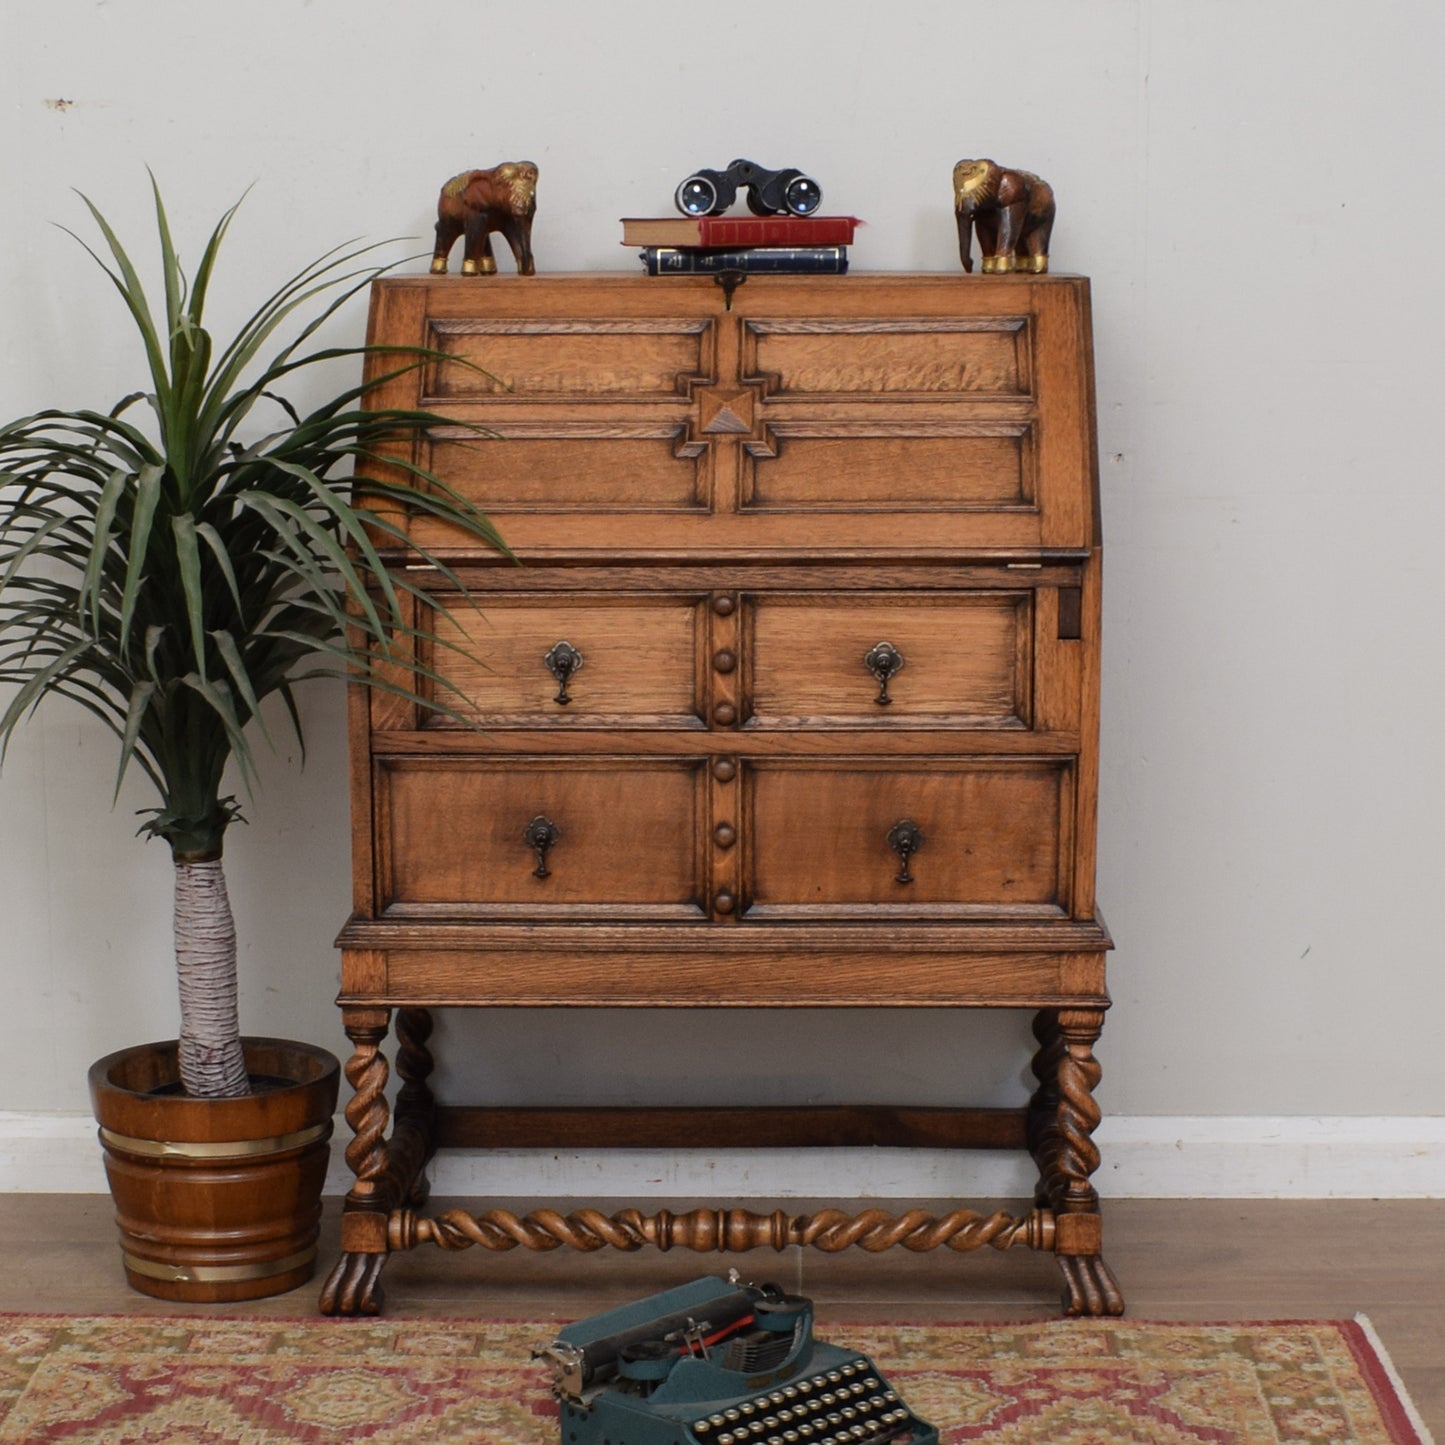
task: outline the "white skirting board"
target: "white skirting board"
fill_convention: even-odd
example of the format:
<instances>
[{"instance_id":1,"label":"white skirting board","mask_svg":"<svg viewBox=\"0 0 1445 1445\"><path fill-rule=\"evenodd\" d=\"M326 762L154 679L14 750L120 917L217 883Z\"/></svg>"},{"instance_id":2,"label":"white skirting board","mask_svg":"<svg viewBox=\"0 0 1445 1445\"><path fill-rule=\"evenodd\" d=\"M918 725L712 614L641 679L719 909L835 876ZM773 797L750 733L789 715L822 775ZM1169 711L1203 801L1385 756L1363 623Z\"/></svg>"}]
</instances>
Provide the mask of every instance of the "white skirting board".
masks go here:
<instances>
[{"instance_id":1,"label":"white skirting board","mask_svg":"<svg viewBox=\"0 0 1445 1445\"><path fill-rule=\"evenodd\" d=\"M435 1194L509 1198L768 1199L807 1198L960 1199L1026 1196L1034 1179L1027 1159L1009 1152L878 1149L651 1152L647 1151L447 1151L429 1168ZM1103 1158L1094 1180L1104 1198L1445 1198L1445 1117L1106 1117L1095 1136ZM0 1112L0 1192L104 1192L106 1188L94 1123L85 1115ZM327 1192L344 1193L350 1182L342 1151L349 1132L338 1115Z\"/></svg>"}]
</instances>

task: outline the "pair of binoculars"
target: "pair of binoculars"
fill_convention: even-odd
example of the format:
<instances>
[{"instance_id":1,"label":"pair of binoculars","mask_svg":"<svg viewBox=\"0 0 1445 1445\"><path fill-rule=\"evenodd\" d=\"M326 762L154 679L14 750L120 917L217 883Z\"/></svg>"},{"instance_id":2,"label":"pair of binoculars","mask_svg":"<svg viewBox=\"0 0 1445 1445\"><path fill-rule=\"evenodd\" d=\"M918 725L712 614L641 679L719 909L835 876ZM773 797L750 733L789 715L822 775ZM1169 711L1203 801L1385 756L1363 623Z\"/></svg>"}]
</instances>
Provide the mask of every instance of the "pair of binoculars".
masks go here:
<instances>
[{"instance_id":1,"label":"pair of binoculars","mask_svg":"<svg viewBox=\"0 0 1445 1445\"><path fill-rule=\"evenodd\" d=\"M762 216L785 212L797 216L807 216L816 212L821 204L822 192L817 182L795 168L769 170L745 159L736 159L724 170L702 169L690 175L676 188L675 205L686 216L699 216L723 213L732 205L740 187L747 187L746 203L751 213Z\"/></svg>"}]
</instances>

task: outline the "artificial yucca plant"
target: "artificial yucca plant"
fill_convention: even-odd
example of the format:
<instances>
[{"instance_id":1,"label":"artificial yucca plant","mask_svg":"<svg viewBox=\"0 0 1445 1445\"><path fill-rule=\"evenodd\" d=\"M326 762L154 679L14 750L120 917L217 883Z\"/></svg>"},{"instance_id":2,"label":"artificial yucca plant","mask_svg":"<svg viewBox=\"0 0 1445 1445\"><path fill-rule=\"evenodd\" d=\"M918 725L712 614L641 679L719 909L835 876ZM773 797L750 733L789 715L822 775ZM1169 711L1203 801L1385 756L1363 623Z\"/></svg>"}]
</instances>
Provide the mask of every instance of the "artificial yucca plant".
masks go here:
<instances>
[{"instance_id":1,"label":"artificial yucca plant","mask_svg":"<svg viewBox=\"0 0 1445 1445\"><path fill-rule=\"evenodd\" d=\"M0 749L44 697L65 696L100 718L120 741L116 787L132 765L146 773L161 799L141 830L169 842L175 867L175 941L181 1002L180 1066L187 1093L219 1098L249 1091L239 1031L235 932L222 869L223 838L239 809L222 780L231 759L248 789L255 773L251 740L264 699L277 693L304 748L294 686L305 678L336 674L397 690L385 666L418 638L403 598L423 591L418 570L388 571L377 549L404 547L453 585L457 579L406 534L405 515L418 507L501 550L504 546L485 516L434 476L390 454L378 475L379 450L439 420L423 411L363 407L369 385L359 382L302 416L283 396L282 387L320 365L365 358L377 347L314 345L317 329L384 268L361 261L373 247L339 247L292 276L222 345L205 330L202 310L234 206L217 223L190 279L178 259L160 192L153 182L165 310L153 311L132 260L101 213L83 196L112 260L85 246L114 283L140 335L148 364L149 382L108 411L46 410L0 427L0 680L16 689L0 717ZM378 386L398 369L427 363L432 353L390 349ZM288 324L300 330L282 346Z\"/></svg>"}]
</instances>

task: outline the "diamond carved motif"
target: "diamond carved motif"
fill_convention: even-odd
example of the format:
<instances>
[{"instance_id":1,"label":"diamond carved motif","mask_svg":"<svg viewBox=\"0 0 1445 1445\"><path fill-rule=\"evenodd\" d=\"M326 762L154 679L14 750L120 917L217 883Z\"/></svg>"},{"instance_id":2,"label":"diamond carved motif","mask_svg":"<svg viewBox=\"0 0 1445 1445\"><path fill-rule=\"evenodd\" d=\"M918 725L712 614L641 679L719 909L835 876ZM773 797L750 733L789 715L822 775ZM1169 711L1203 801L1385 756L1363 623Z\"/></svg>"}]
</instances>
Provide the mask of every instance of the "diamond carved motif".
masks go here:
<instances>
[{"instance_id":1,"label":"diamond carved motif","mask_svg":"<svg viewBox=\"0 0 1445 1445\"><path fill-rule=\"evenodd\" d=\"M732 383L693 382L688 388L694 411L687 423L685 435L676 448L676 456L698 457L718 442L736 439L747 454L753 457L776 455L770 430L759 414L760 384L756 382ZM734 450L727 446L725 453Z\"/></svg>"},{"instance_id":2,"label":"diamond carved motif","mask_svg":"<svg viewBox=\"0 0 1445 1445\"><path fill-rule=\"evenodd\" d=\"M701 393L698 399L698 430L704 434L751 435L754 428L753 411L756 392L750 388L739 388L734 390L709 389Z\"/></svg>"}]
</instances>

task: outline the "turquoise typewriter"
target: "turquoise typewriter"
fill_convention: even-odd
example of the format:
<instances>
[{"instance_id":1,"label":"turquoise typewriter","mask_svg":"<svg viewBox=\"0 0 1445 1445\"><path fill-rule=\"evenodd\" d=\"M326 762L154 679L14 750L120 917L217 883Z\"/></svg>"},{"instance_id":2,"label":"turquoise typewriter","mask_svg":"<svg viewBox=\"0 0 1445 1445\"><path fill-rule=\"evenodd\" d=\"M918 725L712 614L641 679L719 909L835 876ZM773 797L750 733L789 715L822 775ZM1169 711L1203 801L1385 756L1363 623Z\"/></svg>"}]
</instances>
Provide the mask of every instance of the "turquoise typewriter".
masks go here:
<instances>
[{"instance_id":1,"label":"turquoise typewriter","mask_svg":"<svg viewBox=\"0 0 1445 1445\"><path fill-rule=\"evenodd\" d=\"M915 1416L867 1356L814 1339L812 1301L773 1286L741 1284L735 1273L727 1279L705 1277L567 1326L549 1346L533 1351L552 1371L563 1445L938 1445L938 1430Z\"/></svg>"}]
</instances>

